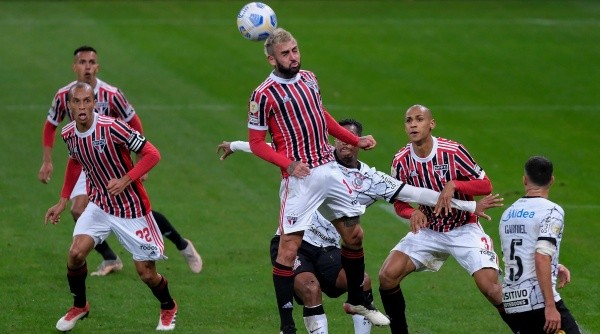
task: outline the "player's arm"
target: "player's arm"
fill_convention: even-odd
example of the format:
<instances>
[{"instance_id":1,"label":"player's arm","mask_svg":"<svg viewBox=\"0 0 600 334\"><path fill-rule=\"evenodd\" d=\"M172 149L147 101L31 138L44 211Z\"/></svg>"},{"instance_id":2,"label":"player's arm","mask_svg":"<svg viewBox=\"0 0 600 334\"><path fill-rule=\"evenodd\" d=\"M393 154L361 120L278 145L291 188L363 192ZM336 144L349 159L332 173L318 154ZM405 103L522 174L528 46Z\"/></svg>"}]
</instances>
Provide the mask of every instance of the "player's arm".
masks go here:
<instances>
[{"instance_id":1,"label":"player's arm","mask_svg":"<svg viewBox=\"0 0 600 334\"><path fill-rule=\"evenodd\" d=\"M118 179L111 179L107 185L107 189L110 194L114 196L120 193L133 182L139 179L148 172L160 161L161 157L157 148L149 142L144 140L141 150L137 152L140 158L133 168L122 177Z\"/></svg>"},{"instance_id":2,"label":"player's arm","mask_svg":"<svg viewBox=\"0 0 600 334\"><path fill-rule=\"evenodd\" d=\"M472 196L489 195L492 190L491 182L488 177L484 175L483 179L461 180L451 180L446 183L435 205L434 212L447 214L451 211L450 208L451 207L450 202L453 197L455 192L459 192L468 195Z\"/></svg>"},{"instance_id":3,"label":"player's arm","mask_svg":"<svg viewBox=\"0 0 600 334\"><path fill-rule=\"evenodd\" d=\"M54 143L57 126L47 120L43 128L42 138L43 150L43 160L42 165L38 173L38 179L43 183L47 184L50 180L53 172L52 155L52 151Z\"/></svg>"},{"instance_id":4,"label":"player's arm","mask_svg":"<svg viewBox=\"0 0 600 334\"><path fill-rule=\"evenodd\" d=\"M47 210L45 217L45 223L51 222L53 224L57 224L60 220L60 214L65 210L69 197L73 190L81 172L83 167L79 164L76 160L69 158L67 164L65 172L65 176L59 202Z\"/></svg>"},{"instance_id":5,"label":"player's arm","mask_svg":"<svg viewBox=\"0 0 600 334\"><path fill-rule=\"evenodd\" d=\"M536 275L544 299L545 307L545 318L544 331L548 333L553 333L561 328L561 316L556 307L554 299L552 284L551 260L556 251L555 241L553 242L547 238L540 238L536 244L535 255L535 261Z\"/></svg>"}]
</instances>

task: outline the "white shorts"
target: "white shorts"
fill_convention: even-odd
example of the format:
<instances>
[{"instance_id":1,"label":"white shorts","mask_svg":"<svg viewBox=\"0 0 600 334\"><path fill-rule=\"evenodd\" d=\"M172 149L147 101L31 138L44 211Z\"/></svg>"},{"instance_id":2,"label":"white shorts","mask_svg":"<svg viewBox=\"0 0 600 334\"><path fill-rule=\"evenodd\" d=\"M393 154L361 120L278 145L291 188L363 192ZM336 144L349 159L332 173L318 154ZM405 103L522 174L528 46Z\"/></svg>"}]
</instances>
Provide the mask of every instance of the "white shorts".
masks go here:
<instances>
[{"instance_id":1,"label":"white shorts","mask_svg":"<svg viewBox=\"0 0 600 334\"><path fill-rule=\"evenodd\" d=\"M85 174L82 170L77 181L75 186L71 194L70 195L70 199L74 199L72 198L82 195L86 195L87 197L86 178Z\"/></svg>"},{"instance_id":2,"label":"white shorts","mask_svg":"<svg viewBox=\"0 0 600 334\"><path fill-rule=\"evenodd\" d=\"M75 225L73 236L84 234L91 236L94 240L96 245L105 240L113 232L119 241L133 256L133 260L138 261L154 261L168 258L164 254L164 245L162 236L151 212L144 217L129 219L116 217L102 210L94 203L90 202L87 206Z\"/></svg>"},{"instance_id":3,"label":"white shorts","mask_svg":"<svg viewBox=\"0 0 600 334\"><path fill-rule=\"evenodd\" d=\"M343 175L335 161L311 169L309 176L303 178L289 177L282 179L280 190L280 199L281 203L280 214L280 227L284 234L306 230L312 226L312 216L317 210L329 221L343 217L353 217L362 215L365 211L365 206L359 204L356 198L357 193L348 186Z\"/></svg>"},{"instance_id":4,"label":"white shorts","mask_svg":"<svg viewBox=\"0 0 600 334\"><path fill-rule=\"evenodd\" d=\"M392 249L395 251L399 251L409 256L416 267L416 271L438 271L451 254L463 268L468 271L470 275L483 268L491 268L499 270L498 262L498 258L493 249L492 239L485 233L479 223L469 223L454 229L448 232L438 232L428 229L421 229L417 234L410 232Z\"/></svg>"}]
</instances>

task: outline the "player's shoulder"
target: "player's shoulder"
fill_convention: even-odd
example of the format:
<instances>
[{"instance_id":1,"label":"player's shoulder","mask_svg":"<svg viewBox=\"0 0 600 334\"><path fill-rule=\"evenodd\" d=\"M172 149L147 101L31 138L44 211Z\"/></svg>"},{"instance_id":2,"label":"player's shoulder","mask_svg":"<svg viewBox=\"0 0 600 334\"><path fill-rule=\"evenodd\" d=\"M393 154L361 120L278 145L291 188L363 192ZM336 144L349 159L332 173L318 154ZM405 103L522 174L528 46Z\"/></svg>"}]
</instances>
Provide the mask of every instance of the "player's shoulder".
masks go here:
<instances>
[{"instance_id":1,"label":"player's shoulder","mask_svg":"<svg viewBox=\"0 0 600 334\"><path fill-rule=\"evenodd\" d=\"M102 126L109 126L119 121L118 119L111 116L98 114L97 123Z\"/></svg>"},{"instance_id":2,"label":"player's shoulder","mask_svg":"<svg viewBox=\"0 0 600 334\"><path fill-rule=\"evenodd\" d=\"M116 93L120 91L121 90L117 87L110 84L99 79L97 79L97 87L99 92L102 91L112 93Z\"/></svg>"},{"instance_id":3,"label":"player's shoulder","mask_svg":"<svg viewBox=\"0 0 600 334\"><path fill-rule=\"evenodd\" d=\"M75 125L75 121L72 121L68 123L61 129L61 135L63 138L74 132L76 124Z\"/></svg>"},{"instance_id":4,"label":"player's shoulder","mask_svg":"<svg viewBox=\"0 0 600 334\"><path fill-rule=\"evenodd\" d=\"M395 155L393 160L396 161L405 157L408 155L410 155L411 149L410 151L411 144L409 143L408 142L405 146L401 147Z\"/></svg>"},{"instance_id":5,"label":"player's shoulder","mask_svg":"<svg viewBox=\"0 0 600 334\"><path fill-rule=\"evenodd\" d=\"M436 137L437 141L438 149L446 150L451 151L457 151L460 147L464 146L460 143L456 141L449 139L441 137Z\"/></svg>"}]
</instances>

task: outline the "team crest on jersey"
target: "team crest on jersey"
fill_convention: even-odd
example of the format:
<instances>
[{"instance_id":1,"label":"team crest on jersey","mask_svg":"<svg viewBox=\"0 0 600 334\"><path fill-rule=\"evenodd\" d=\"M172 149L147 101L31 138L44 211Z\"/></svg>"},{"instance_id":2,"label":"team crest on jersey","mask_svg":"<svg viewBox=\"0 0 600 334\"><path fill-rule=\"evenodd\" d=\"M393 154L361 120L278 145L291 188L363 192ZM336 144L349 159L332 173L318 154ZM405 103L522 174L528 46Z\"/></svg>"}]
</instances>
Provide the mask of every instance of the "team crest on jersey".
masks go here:
<instances>
[{"instance_id":1,"label":"team crest on jersey","mask_svg":"<svg viewBox=\"0 0 600 334\"><path fill-rule=\"evenodd\" d=\"M434 171L440 178L444 178L446 174L449 170L449 165L447 164L442 164L440 165L434 165Z\"/></svg>"},{"instance_id":2,"label":"team crest on jersey","mask_svg":"<svg viewBox=\"0 0 600 334\"><path fill-rule=\"evenodd\" d=\"M317 81L307 79L306 78L305 83L309 88L318 92L319 90L318 86L316 82Z\"/></svg>"},{"instance_id":3,"label":"team crest on jersey","mask_svg":"<svg viewBox=\"0 0 600 334\"><path fill-rule=\"evenodd\" d=\"M95 107L96 112L102 115L108 115L109 103L107 102L96 102Z\"/></svg>"},{"instance_id":4,"label":"team crest on jersey","mask_svg":"<svg viewBox=\"0 0 600 334\"><path fill-rule=\"evenodd\" d=\"M101 153L103 152L106 145L106 140L104 139L98 139L100 140L96 140L92 141L92 145L95 150Z\"/></svg>"},{"instance_id":5,"label":"team crest on jersey","mask_svg":"<svg viewBox=\"0 0 600 334\"><path fill-rule=\"evenodd\" d=\"M364 181L366 178L365 176L360 173L356 172L354 173L353 174L352 185L354 188L354 189L358 190L362 189Z\"/></svg>"},{"instance_id":6,"label":"team crest on jersey","mask_svg":"<svg viewBox=\"0 0 600 334\"><path fill-rule=\"evenodd\" d=\"M286 219L286 221L289 226L293 226L297 221L298 217L294 216L287 216Z\"/></svg>"}]
</instances>

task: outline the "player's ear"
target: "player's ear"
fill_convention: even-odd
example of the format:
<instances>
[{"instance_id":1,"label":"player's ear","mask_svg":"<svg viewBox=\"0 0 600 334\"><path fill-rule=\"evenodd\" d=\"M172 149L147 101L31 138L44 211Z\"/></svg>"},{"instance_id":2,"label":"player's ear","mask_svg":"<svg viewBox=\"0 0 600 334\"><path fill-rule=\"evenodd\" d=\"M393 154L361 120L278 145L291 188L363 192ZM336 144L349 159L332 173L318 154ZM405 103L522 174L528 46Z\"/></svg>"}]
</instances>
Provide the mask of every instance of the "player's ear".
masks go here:
<instances>
[{"instance_id":1,"label":"player's ear","mask_svg":"<svg viewBox=\"0 0 600 334\"><path fill-rule=\"evenodd\" d=\"M267 57L267 61L271 64L269 65L276 66L276 61L274 57L270 55L268 55Z\"/></svg>"},{"instance_id":2,"label":"player's ear","mask_svg":"<svg viewBox=\"0 0 600 334\"><path fill-rule=\"evenodd\" d=\"M523 185L526 186L527 186L528 181L526 176L524 174L523 179Z\"/></svg>"},{"instance_id":3,"label":"player's ear","mask_svg":"<svg viewBox=\"0 0 600 334\"><path fill-rule=\"evenodd\" d=\"M430 129L433 130L436 126L436 120L432 118L430 122Z\"/></svg>"},{"instance_id":4,"label":"player's ear","mask_svg":"<svg viewBox=\"0 0 600 334\"><path fill-rule=\"evenodd\" d=\"M548 185L551 186L552 186L555 180L553 175L552 174L550 181Z\"/></svg>"}]
</instances>

